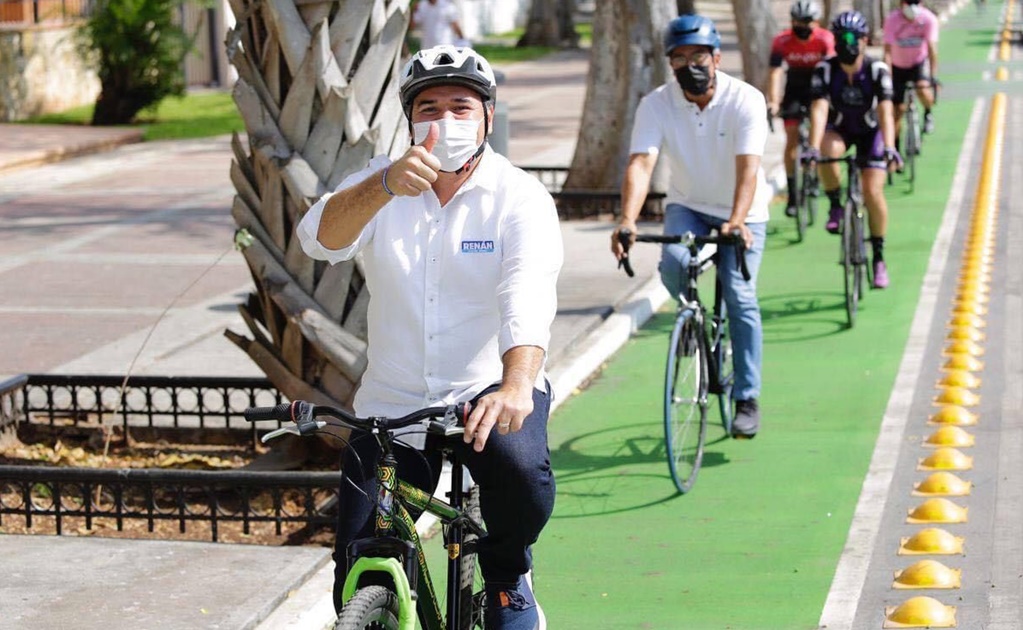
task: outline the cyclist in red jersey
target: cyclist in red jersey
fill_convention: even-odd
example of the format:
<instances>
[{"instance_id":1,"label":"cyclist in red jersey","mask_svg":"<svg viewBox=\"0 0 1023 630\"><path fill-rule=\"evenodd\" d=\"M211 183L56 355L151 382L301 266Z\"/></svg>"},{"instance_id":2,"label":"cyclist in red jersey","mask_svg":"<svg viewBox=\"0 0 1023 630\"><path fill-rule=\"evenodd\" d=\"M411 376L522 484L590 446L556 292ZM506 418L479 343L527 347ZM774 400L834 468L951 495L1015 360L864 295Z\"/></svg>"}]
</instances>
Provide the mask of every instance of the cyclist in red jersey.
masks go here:
<instances>
[{"instance_id":1,"label":"cyclist in red jersey","mask_svg":"<svg viewBox=\"0 0 1023 630\"><path fill-rule=\"evenodd\" d=\"M774 38L771 50L768 101L769 116L779 116L784 120L786 139L784 158L788 184L788 202L785 212L787 216L795 216L796 208L795 192L796 188L794 173L799 151L798 126L808 110L810 101L809 90L813 70L818 62L835 54L835 39L830 31L819 26L820 8L816 0L795 0L790 9L791 28L783 31ZM782 89L782 75L786 72L782 65L787 66L787 76L783 94Z\"/></svg>"}]
</instances>

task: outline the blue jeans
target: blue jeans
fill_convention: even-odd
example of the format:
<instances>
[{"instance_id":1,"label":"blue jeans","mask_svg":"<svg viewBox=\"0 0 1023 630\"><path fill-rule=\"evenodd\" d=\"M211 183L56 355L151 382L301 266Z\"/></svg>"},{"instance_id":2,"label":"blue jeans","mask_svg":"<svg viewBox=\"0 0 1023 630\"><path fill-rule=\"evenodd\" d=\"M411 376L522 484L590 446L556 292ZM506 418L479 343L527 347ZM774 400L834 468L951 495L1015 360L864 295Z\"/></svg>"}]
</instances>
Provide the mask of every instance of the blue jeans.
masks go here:
<instances>
[{"instance_id":1,"label":"blue jeans","mask_svg":"<svg viewBox=\"0 0 1023 630\"><path fill-rule=\"evenodd\" d=\"M532 568L531 547L552 514L555 496L555 483L550 464L547 434L550 399L549 383L546 392L533 388L533 412L526 418L520 431L502 436L495 430L490 433L483 452L478 453L459 439L456 449L458 458L469 470L480 491L480 509L488 534L478 542L478 561L487 586L512 586ZM379 448L375 439L365 434L353 434L351 443L342 456L341 470L347 479L342 480L339 497L339 511L334 553L335 569L334 599L336 610L341 610L341 594L346 574L346 550L351 540L373 536L375 508L373 501L378 494L374 471ZM423 453L397 444L394 451L400 477L431 494L437 485L441 467L441 457L431 436ZM480 396L490 393L499 386L495 385L481 392ZM349 480L361 489L355 491Z\"/></svg>"},{"instance_id":2,"label":"blue jeans","mask_svg":"<svg viewBox=\"0 0 1023 630\"><path fill-rule=\"evenodd\" d=\"M751 280L745 281L733 255L719 256L717 272L722 280L724 300L727 308L730 335L732 340L735 381L733 386L732 397L738 401L759 398L761 386L762 342L761 317L756 292L756 281L766 239L766 223L746 224L754 237L754 245L744 253ZM725 222L721 219L677 204L669 204L665 210L664 234L680 235L690 231L699 236L705 236ZM663 285L674 298L683 290L685 269L689 262L689 250L681 244L663 245L659 269Z\"/></svg>"}]
</instances>

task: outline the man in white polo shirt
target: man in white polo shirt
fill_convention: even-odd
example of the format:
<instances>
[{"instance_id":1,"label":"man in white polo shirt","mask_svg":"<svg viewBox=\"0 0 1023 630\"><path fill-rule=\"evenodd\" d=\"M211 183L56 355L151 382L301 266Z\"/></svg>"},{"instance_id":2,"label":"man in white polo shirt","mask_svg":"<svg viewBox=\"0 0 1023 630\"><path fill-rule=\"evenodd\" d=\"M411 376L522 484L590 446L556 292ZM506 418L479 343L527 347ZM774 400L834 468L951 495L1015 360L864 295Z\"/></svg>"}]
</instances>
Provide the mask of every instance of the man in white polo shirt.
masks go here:
<instances>
[{"instance_id":1,"label":"man in white polo shirt","mask_svg":"<svg viewBox=\"0 0 1023 630\"><path fill-rule=\"evenodd\" d=\"M745 282L733 256L720 256L718 274L722 277L733 347L735 416L732 431L734 437L753 438L759 430L762 344L761 318L756 292L756 278L764 247L770 193L760 164L767 138L766 103L761 91L720 71L720 37L712 20L698 15L682 15L671 21L665 33L665 50L676 79L663 84L642 99L636 113L628 162L622 188L622 218L612 237L612 252L620 259L624 255L617 237L621 228L636 232L636 221L648 193L651 176L659 156L663 154L670 172L663 231L667 234L741 233L747 247L746 260L752 279ZM682 245L664 245L659 269L663 283L672 296L680 295L689 251Z\"/></svg>"},{"instance_id":2,"label":"man in white polo shirt","mask_svg":"<svg viewBox=\"0 0 1023 630\"><path fill-rule=\"evenodd\" d=\"M496 82L488 61L471 49L441 46L419 52L406 64L400 79L400 95L415 143L396 161L380 155L309 209L296 230L306 254L333 263L361 255L371 296L368 313L368 365L353 403L357 415L397 417L426 406L472 402L460 455L480 488L481 511L488 533L478 544L478 556L487 591L486 627L501 630L532 630L545 627L526 575L531 567L531 548L552 513L555 490L546 437L551 392L543 370L556 309L556 283L564 255L554 200L537 179L515 167L488 146L496 96ZM342 482L335 556L335 602L345 577L347 543L372 534L376 482L370 469L376 460L376 441L354 438L342 463L346 476L360 484L357 490ZM432 493L440 469L439 452L429 447L422 456L404 447L395 451L400 476Z\"/></svg>"}]
</instances>

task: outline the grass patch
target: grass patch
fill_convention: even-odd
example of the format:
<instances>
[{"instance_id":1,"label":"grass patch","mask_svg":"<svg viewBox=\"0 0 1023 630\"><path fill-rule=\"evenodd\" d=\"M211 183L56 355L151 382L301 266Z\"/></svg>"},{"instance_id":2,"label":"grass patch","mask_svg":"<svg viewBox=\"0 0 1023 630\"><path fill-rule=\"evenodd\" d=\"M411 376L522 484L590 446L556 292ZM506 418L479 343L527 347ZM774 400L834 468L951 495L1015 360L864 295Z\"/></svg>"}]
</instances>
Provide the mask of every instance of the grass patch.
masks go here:
<instances>
[{"instance_id":1,"label":"grass patch","mask_svg":"<svg viewBox=\"0 0 1023 630\"><path fill-rule=\"evenodd\" d=\"M143 111L135 124L129 126L143 129L143 139L147 141L171 139L182 139L208 137L244 131L244 124L228 91L192 93L180 98L167 98L154 109ZM95 106L89 105L66 110L62 112L34 117L21 122L29 124L51 124L88 125Z\"/></svg>"}]
</instances>

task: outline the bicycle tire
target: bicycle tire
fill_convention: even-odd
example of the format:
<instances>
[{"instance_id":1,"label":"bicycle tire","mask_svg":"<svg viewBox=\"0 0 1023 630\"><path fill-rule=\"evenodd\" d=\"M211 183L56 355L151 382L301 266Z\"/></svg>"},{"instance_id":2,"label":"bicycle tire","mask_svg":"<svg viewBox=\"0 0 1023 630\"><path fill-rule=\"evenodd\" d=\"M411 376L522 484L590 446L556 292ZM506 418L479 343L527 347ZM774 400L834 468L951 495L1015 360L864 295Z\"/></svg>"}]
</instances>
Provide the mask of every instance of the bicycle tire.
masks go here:
<instances>
[{"instance_id":1,"label":"bicycle tire","mask_svg":"<svg viewBox=\"0 0 1023 630\"><path fill-rule=\"evenodd\" d=\"M731 397L734 382L733 351L727 317L723 301L721 321L708 320L707 327L707 338L711 340L711 347L708 356L710 360L709 368L711 392L717 396L719 412L722 426L726 436L731 436L731 428L734 415L734 402Z\"/></svg>"},{"instance_id":2,"label":"bicycle tire","mask_svg":"<svg viewBox=\"0 0 1023 630\"><path fill-rule=\"evenodd\" d=\"M335 626L335 630L398 630L399 626L398 621L399 617L398 600L394 592L384 586L374 585L358 589L345 605L338 617Z\"/></svg>"},{"instance_id":3,"label":"bicycle tire","mask_svg":"<svg viewBox=\"0 0 1023 630\"><path fill-rule=\"evenodd\" d=\"M919 138L918 131L919 123L915 106L911 103L906 113L905 128L906 126L905 150L906 154L904 157L907 179L910 184L910 190L912 190L915 183L915 167L916 157L919 152Z\"/></svg>"},{"instance_id":4,"label":"bicycle tire","mask_svg":"<svg viewBox=\"0 0 1023 630\"><path fill-rule=\"evenodd\" d=\"M805 236L806 228L805 216L803 212L804 201L807 196L804 184L803 167L801 160L795 160L795 169L792 180L798 188L793 196L795 203L795 214L794 218L796 226L797 238L797 242L802 242Z\"/></svg>"},{"instance_id":5,"label":"bicycle tire","mask_svg":"<svg viewBox=\"0 0 1023 630\"><path fill-rule=\"evenodd\" d=\"M707 424L707 390L708 386L707 341L693 311L688 309L681 312L677 318L671 335L666 367L664 409L665 444L670 474L678 491L684 495L692 489L702 462Z\"/></svg>"},{"instance_id":6,"label":"bicycle tire","mask_svg":"<svg viewBox=\"0 0 1023 630\"><path fill-rule=\"evenodd\" d=\"M462 550L460 557L461 571L461 582L459 586L458 593L461 622L459 630L473 630L483 628L484 587L482 577L478 567L478 560L476 550L478 536L466 528L463 535ZM463 506L463 512L477 523L482 523L478 485L473 485L465 499Z\"/></svg>"},{"instance_id":7,"label":"bicycle tire","mask_svg":"<svg viewBox=\"0 0 1023 630\"><path fill-rule=\"evenodd\" d=\"M817 185L815 173L810 169L805 169L802 174L801 193L801 203L798 212L802 214L802 221L804 225L804 230L815 224L816 215L817 197L813 194L814 188Z\"/></svg>"},{"instance_id":8,"label":"bicycle tire","mask_svg":"<svg viewBox=\"0 0 1023 630\"><path fill-rule=\"evenodd\" d=\"M855 254L854 261L854 272L857 300L858 303L865 295L865 288L864 284L867 278L868 263L864 225L864 215L861 209L857 208L853 215L853 223L854 229L853 238L854 250Z\"/></svg>"},{"instance_id":9,"label":"bicycle tire","mask_svg":"<svg viewBox=\"0 0 1023 630\"><path fill-rule=\"evenodd\" d=\"M843 274L845 297L845 308L847 316L847 326L851 329L854 325L857 312L859 295L856 280L856 271L858 267L855 260L856 252L854 236L856 230L854 224L856 213L855 203L849 201L845 206L841 234L841 261L843 268Z\"/></svg>"}]
</instances>

